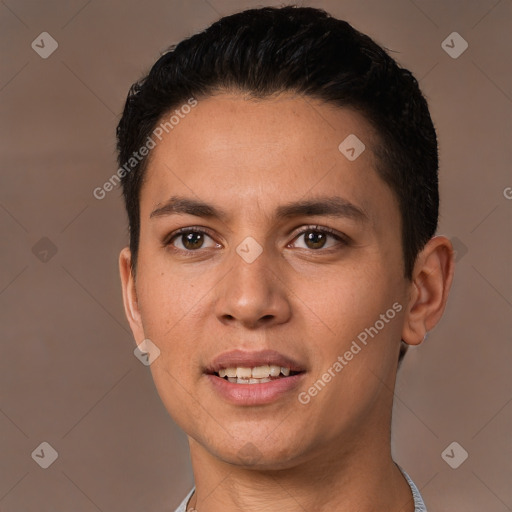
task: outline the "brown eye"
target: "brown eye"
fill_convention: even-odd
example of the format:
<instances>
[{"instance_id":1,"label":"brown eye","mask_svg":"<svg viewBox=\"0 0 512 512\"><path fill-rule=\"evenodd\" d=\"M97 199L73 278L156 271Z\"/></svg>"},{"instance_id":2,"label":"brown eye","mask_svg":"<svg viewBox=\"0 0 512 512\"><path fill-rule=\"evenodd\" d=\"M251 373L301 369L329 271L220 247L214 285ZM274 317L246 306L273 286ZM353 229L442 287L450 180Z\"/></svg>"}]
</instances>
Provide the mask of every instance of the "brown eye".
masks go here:
<instances>
[{"instance_id":1,"label":"brown eye","mask_svg":"<svg viewBox=\"0 0 512 512\"><path fill-rule=\"evenodd\" d=\"M202 231L190 229L184 229L174 234L165 245L173 246L176 249L185 252L192 252L201 249L216 247L217 245L213 239L206 233Z\"/></svg>"},{"instance_id":2,"label":"brown eye","mask_svg":"<svg viewBox=\"0 0 512 512\"><path fill-rule=\"evenodd\" d=\"M316 250L333 248L337 245L342 246L347 244L347 242L343 235L333 231L328 228L313 227L301 231L296 237L292 245L299 248L304 249Z\"/></svg>"},{"instance_id":3,"label":"brown eye","mask_svg":"<svg viewBox=\"0 0 512 512\"><path fill-rule=\"evenodd\" d=\"M186 249L191 250L200 249L204 242L204 235L201 233L192 232L190 233L181 235L182 244Z\"/></svg>"},{"instance_id":4,"label":"brown eye","mask_svg":"<svg viewBox=\"0 0 512 512\"><path fill-rule=\"evenodd\" d=\"M317 231L308 231L303 234L305 242L308 248L313 249L318 249L322 248L325 244L327 239L327 235L325 233Z\"/></svg>"}]
</instances>

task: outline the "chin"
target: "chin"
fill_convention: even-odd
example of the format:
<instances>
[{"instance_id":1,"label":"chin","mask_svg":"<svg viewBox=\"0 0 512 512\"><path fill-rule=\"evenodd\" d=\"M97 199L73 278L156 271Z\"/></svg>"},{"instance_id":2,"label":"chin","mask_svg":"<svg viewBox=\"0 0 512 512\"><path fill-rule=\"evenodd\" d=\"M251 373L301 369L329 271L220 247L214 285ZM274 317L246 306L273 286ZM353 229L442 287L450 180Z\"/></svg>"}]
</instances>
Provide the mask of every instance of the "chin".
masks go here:
<instances>
[{"instance_id":1,"label":"chin","mask_svg":"<svg viewBox=\"0 0 512 512\"><path fill-rule=\"evenodd\" d=\"M228 464L255 470L266 471L287 469L296 465L304 450L303 445L291 443L289 437L287 445L265 438L261 439L253 436L247 440L239 438L235 440L231 439L226 439L220 445L207 447L206 448L214 457Z\"/></svg>"}]
</instances>

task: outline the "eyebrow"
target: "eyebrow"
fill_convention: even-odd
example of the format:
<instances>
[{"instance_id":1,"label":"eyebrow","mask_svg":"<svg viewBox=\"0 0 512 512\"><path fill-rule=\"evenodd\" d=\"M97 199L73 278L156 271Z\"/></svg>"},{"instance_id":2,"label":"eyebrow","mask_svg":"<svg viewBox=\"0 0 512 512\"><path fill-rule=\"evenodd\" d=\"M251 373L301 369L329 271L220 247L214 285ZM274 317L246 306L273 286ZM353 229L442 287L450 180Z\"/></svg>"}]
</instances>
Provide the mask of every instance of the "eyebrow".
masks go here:
<instances>
[{"instance_id":1,"label":"eyebrow","mask_svg":"<svg viewBox=\"0 0 512 512\"><path fill-rule=\"evenodd\" d=\"M226 219L227 215L225 211L220 210L213 206L201 201L189 198L178 196L173 196L161 206L157 208L150 214L150 218L178 214L186 214L200 217Z\"/></svg>"},{"instance_id":2,"label":"eyebrow","mask_svg":"<svg viewBox=\"0 0 512 512\"><path fill-rule=\"evenodd\" d=\"M345 199L338 196L329 196L287 203L278 207L275 212L276 218L290 218L304 216L314 216L343 217L362 222L370 220L364 210ZM226 222L229 217L227 212L205 202L198 200L181 196L172 196L169 200L151 212L150 218L184 214L207 218L216 218Z\"/></svg>"}]
</instances>

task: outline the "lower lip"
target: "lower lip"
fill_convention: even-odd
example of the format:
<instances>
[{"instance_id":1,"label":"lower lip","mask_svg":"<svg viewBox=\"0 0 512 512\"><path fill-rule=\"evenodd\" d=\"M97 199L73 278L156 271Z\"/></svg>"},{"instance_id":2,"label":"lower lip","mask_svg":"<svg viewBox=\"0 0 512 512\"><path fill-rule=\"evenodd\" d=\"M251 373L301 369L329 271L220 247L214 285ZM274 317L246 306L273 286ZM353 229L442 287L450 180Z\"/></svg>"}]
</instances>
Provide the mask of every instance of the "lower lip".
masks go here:
<instances>
[{"instance_id":1,"label":"lower lip","mask_svg":"<svg viewBox=\"0 0 512 512\"><path fill-rule=\"evenodd\" d=\"M292 376L279 378L266 383L256 384L242 384L232 383L215 375L208 374L206 376L214 389L224 399L230 403L237 405L262 405L274 402L287 393L289 393L298 386L305 374L304 372Z\"/></svg>"}]
</instances>

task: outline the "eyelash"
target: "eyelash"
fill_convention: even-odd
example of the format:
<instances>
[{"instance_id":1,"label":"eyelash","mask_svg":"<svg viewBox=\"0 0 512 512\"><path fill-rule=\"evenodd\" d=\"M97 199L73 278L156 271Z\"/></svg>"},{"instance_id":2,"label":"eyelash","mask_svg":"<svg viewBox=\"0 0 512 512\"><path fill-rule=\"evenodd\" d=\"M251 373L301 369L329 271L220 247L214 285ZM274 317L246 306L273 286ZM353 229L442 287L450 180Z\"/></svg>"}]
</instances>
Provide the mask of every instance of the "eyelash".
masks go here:
<instances>
[{"instance_id":1,"label":"eyelash","mask_svg":"<svg viewBox=\"0 0 512 512\"><path fill-rule=\"evenodd\" d=\"M197 233L206 235L213 239L213 236L208 229L196 227L187 227L175 231L165 238L162 246L171 248L174 251L191 256L200 252L201 248L194 250L185 250L177 248L173 245L173 241L181 235L192 233ZM308 232L314 231L315 232L331 236L340 244L346 246L350 245L350 239L348 236L326 227L321 227L317 225L310 225L303 228L300 232L296 233L292 241L294 241ZM332 247L325 249L309 249L313 252L328 252L336 248Z\"/></svg>"},{"instance_id":2,"label":"eyelash","mask_svg":"<svg viewBox=\"0 0 512 512\"><path fill-rule=\"evenodd\" d=\"M308 232L315 232L323 234L330 236L335 239L338 243L346 246L349 245L349 237L330 228L324 227L317 225L308 225L302 229L302 230L295 234L293 240L297 239L301 236ZM335 247L324 249L309 249L313 252L327 252L334 249Z\"/></svg>"}]
</instances>

